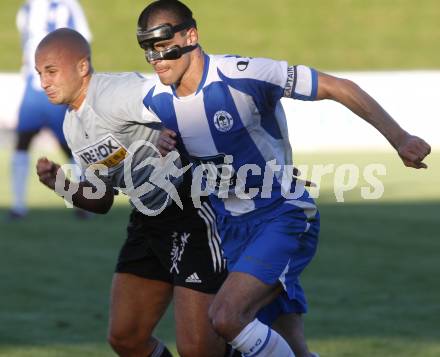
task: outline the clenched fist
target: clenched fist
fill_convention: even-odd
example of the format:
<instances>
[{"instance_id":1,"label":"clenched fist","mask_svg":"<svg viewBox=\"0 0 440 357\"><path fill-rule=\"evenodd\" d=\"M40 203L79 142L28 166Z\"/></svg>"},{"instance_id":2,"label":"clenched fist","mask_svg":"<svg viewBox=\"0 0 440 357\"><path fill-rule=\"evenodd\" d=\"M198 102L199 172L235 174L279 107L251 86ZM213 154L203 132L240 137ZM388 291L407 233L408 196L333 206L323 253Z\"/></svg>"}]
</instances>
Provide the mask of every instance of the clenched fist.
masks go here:
<instances>
[{"instance_id":1,"label":"clenched fist","mask_svg":"<svg viewBox=\"0 0 440 357\"><path fill-rule=\"evenodd\" d=\"M37 173L39 177L40 182L53 190L55 189L55 184L59 170L61 175L63 176L59 178L65 179L64 173L62 171L59 165L49 160L45 157L38 159L36 167Z\"/></svg>"},{"instance_id":2,"label":"clenched fist","mask_svg":"<svg viewBox=\"0 0 440 357\"><path fill-rule=\"evenodd\" d=\"M416 136L409 135L405 137L402 143L397 147L397 151L403 162L407 167L412 167L418 169L423 168L427 168L426 164L422 162L426 156L430 154L432 148L424 140Z\"/></svg>"}]
</instances>

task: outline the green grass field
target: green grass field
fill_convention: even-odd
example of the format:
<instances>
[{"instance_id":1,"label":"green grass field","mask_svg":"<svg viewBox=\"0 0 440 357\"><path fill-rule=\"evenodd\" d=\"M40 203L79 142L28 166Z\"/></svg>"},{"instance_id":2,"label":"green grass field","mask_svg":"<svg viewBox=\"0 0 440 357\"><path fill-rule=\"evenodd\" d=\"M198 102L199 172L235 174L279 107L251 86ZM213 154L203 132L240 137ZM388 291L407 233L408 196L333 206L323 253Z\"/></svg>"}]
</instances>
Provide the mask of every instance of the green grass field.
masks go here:
<instances>
[{"instance_id":1,"label":"green grass field","mask_svg":"<svg viewBox=\"0 0 440 357\"><path fill-rule=\"evenodd\" d=\"M199 0L187 0L199 24L202 45L208 52L239 54L249 56L262 56L288 60L292 64L303 63L323 70L439 68L440 48L440 29L438 22L440 11L438 0L420 0L415 3L411 0L318 0L310 1L288 0L276 0L269 2L262 0L225 0L218 2ZM99 71L121 71L132 70L145 71L147 67L142 54L135 40L136 21L140 11L150 2L142 0L82 0L94 37L93 47L95 67ZM20 66L19 36L15 27L15 15L21 0L3 0L0 5L0 71L17 71Z\"/></svg>"},{"instance_id":2,"label":"green grass field","mask_svg":"<svg viewBox=\"0 0 440 357\"><path fill-rule=\"evenodd\" d=\"M427 160L430 170L418 171L404 168L393 154L370 153L346 154L299 154L296 159L299 164L312 163L340 165L344 163L354 163L362 170L368 163L383 163L387 169L387 176L383 177L384 195L381 200L365 201L360 198L359 186L346 196L346 202L337 204L333 192L333 178L329 175L322 183L322 193L319 199L322 218L322 228L320 248L316 258L304 275L303 282L310 300L310 311L305 320L310 347L327 357L364 357L368 356L407 357L436 357L440 355L440 332L438 324L440 294L438 254L440 247L438 237L440 201L440 152L436 152ZM0 219L0 344L0 357L50 357L113 356L105 341L110 281L118 249L124 238L125 226L129 211L125 198L119 198L117 204L107 216L97 216L86 222L79 222L55 195L39 184L33 174L30 186L30 204L32 209L27 220L17 223L8 223ZM7 152L1 151L0 159L0 216L4 216L10 200L7 163L9 159ZM157 334L170 345L174 345L173 321L171 311L159 326Z\"/></svg>"}]
</instances>

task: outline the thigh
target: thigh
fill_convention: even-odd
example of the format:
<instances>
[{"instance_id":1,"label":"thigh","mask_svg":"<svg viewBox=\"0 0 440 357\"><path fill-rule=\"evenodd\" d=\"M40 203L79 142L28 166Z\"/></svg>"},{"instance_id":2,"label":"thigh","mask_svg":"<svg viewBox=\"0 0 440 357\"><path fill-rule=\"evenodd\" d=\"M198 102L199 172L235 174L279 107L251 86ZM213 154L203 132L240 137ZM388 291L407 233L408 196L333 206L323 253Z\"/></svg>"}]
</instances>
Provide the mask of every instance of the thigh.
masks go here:
<instances>
[{"instance_id":1,"label":"thigh","mask_svg":"<svg viewBox=\"0 0 440 357\"><path fill-rule=\"evenodd\" d=\"M154 328L166 310L172 298L172 285L166 282L156 280L152 280L125 273L115 273L112 284L110 310L110 334L121 336L137 336L141 333L146 341L150 337Z\"/></svg>"},{"instance_id":2,"label":"thigh","mask_svg":"<svg viewBox=\"0 0 440 357\"><path fill-rule=\"evenodd\" d=\"M174 292L174 311L176 327L176 342L180 355L203 356L224 356L226 344L224 340L214 332L208 316L208 311L215 295L205 293L182 287L175 287Z\"/></svg>"}]
</instances>

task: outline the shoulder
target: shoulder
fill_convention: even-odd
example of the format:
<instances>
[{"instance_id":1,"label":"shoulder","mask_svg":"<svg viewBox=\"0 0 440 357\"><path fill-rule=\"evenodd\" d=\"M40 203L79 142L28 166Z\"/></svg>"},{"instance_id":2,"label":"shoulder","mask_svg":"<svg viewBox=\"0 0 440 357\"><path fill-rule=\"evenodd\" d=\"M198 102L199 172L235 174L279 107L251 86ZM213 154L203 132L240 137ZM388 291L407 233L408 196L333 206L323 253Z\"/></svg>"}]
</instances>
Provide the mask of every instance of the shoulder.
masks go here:
<instances>
[{"instance_id":1,"label":"shoulder","mask_svg":"<svg viewBox=\"0 0 440 357\"><path fill-rule=\"evenodd\" d=\"M89 104L98 106L99 107L103 105L112 107L119 105L124 105L133 101L141 100L145 94L154 84L153 82L137 72L127 72L125 73L100 73L94 74L90 83L88 96L90 100Z\"/></svg>"},{"instance_id":2,"label":"shoulder","mask_svg":"<svg viewBox=\"0 0 440 357\"><path fill-rule=\"evenodd\" d=\"M124 122L153 121L157 121L157 119L152 117L151 114L147 113L143 103L145 95L156 85L155 79L147 78L140 74L135 72L126 73L102 73L94 75L90 85L87 99L88 103L99 117L109 120L115 120L119 123Z\"/></svg>"},{"instance_id":3,"label":"shoulder","mask_svg":"<svg viewBox=\"0 0 440 357\"><path fill-rule=\"evenodd\" d=\"M253 79L260 79L269 78L271 73L286 73L288 65L286 61L279 61L267 58L258 58L225 55L221 56L212 56L217 66L219 71L225 76L232 79L244 78Z\"/></svg>"},{"instance_id":4,"label":"shoulder","mask_svg":"<svg viewBox=\"0 0 440 357\"><path fill-rule=\"evenodd\" d=\"M93 75L92 80L95 84L95 90L109 94L115 93L116 94L120 94L121 92L142 90L146 88L149 84L150 80L145 77L141 74L137 72L123 72L119 73L97 73Z\"/></svg>"}]
</instances>

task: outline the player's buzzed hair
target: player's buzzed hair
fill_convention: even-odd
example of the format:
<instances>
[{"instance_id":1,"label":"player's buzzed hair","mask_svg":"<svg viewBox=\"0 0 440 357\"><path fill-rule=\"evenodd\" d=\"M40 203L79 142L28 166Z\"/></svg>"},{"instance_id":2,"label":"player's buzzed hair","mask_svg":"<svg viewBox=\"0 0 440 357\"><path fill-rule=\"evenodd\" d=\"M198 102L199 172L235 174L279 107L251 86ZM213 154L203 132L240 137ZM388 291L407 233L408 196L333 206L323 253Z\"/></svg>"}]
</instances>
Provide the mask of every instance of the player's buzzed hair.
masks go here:
<instances>
[{"instance_id":1,"label":"player's buzzed hair","mask_svg":"<svg viewBox=\"0 0 440 357\"><path fill-rule=\"evenodd\" d=\"M165 14L169 15L174 21L177 24L193 20L193 13L186 5L181 2L177 0L157 0L148 5L142 12L139 17L138 22L138 26L141 28L148 28L152 18L160 15Z\"/></svg>"},{"instance_id":2,"label":"player's buzzed hair","mask_svg":"<svg viewBox=\"0 0 440 357\"><path fill-rule=\"evenodd\" d=\"M56 48L67 51L71 54L72 58L78 59L87 58L91 65L91 51L90 46L86 39L78 32L74 30L67 28L60 28L50 33L43 38L39 44L37 48L36 52L44 50L48 48Z\"/></svg>"}]
</instances>

